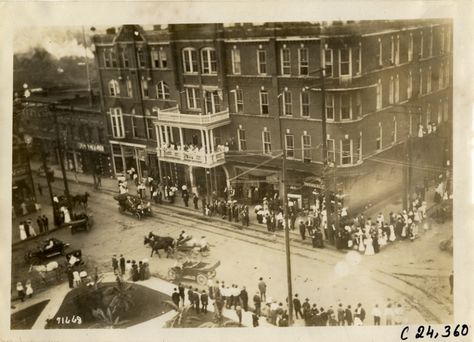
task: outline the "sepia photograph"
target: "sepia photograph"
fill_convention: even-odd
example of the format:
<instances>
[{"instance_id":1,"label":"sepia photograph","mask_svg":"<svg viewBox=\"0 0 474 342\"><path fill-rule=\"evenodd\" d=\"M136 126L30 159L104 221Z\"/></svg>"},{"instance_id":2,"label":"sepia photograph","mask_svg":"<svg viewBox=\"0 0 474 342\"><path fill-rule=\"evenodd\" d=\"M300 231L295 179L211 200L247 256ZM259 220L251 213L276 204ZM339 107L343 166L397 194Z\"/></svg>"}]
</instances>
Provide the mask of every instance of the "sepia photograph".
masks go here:
<instances>
[{"instance_id":1,"label":"sepia photograph","mask_svg":"<svg viewBox=\"0 0 474 342\"><path fill-rule=\"evenodd\" d=\"M11 227L8 253L11 267L4 280L10 292L10 330L75 330L119 329L132 332L162 330L203 331L185 328L209 328L224 330L271 328L273 336L280 327L397 327L396 339L414 338L417 326L426 327L416 337L435 338L446 330L429 328L446 323L460 338L471 334L472 322L455 315L455 280L471 267L466 264L454 272L454 169L470 163L454 157L454 22L450 15L401 19L361 18L286 20L194 21L174 20L105 22L15 27L12 34L11 123L11 177L4 183L11 191L11 217L4 220Z\"/></svg>"}]
</instances>

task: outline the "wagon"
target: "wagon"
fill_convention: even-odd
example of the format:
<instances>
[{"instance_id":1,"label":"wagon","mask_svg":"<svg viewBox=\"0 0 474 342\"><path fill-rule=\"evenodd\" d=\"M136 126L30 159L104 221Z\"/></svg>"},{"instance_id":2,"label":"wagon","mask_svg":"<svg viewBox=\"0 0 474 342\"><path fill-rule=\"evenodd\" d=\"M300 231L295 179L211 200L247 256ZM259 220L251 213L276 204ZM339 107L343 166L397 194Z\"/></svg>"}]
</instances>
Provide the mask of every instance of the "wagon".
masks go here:
<instances>
[{"instance_id":1,"label":"wagon","mask_svg":"<svg viewBox=\"0 0 474 342\"><path fill-rule=\"evenodd\" d=\"M212 264L204 262L196 262L198 263L190 262L186 262L181 265L183 266L175 266L169 269L168 273L168 277L172 280L176 280L184 278L191 278L195 280L199 285L206 285L209 279L213 279L216 275L216 268L220 265L220 261L215 262L217 263Z\"/></svg>"}]
</instances>

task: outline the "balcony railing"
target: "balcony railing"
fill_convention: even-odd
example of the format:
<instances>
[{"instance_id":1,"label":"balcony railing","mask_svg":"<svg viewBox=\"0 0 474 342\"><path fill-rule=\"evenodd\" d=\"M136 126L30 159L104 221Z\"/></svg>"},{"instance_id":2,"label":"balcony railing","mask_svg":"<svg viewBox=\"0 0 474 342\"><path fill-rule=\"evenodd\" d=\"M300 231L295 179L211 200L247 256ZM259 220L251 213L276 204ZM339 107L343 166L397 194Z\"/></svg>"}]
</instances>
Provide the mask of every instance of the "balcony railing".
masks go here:
<instances>
[{"instance_id":1,"label":"balcony railing","mask_svg":"<svg viewBox=\"0 0 474 342\"><path fill-rule=\"evenodd\" d=\"M191 165L204 166L214 166L219 165L225 163L225 155L224 151L220 151L212 153L206 153L199 151L195 151L191 152L179 150L167 149L157 149L158 155L162 160Z\"/></svg>"},{"instance_id":2,"label":"balcony railing","mask_svg":"<svg viewBox=\"0 0 474 342\"><path fill-rule=\"evenodd\" d=\"M161 121L176 123L181 123L199 125L206 125L222 121L229 120L230 118L228 109L216 113L208 114L184 114L180 112L178 106L173 107L158 111L158 120Z\"/></svg>"}]
</instances>

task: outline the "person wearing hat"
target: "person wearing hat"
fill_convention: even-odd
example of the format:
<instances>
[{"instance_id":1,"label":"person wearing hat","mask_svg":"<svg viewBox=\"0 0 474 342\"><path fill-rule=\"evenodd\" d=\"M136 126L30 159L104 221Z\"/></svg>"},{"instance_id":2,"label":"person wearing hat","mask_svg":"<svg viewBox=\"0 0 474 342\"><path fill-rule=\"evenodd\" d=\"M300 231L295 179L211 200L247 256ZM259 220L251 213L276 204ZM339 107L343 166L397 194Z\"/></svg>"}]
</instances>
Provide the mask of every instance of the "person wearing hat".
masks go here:
<instances>
[{"instance_id":1,"label":"person wearing hat","mask_svg":"<svg viewBox=\"0 0 474 342\"><path fill-rule=\"evenodd\" d=\"M201 304L201 308L202 312L206 314L208 311L207 312L208 302L209 298L208 295L205 290L202 290L202 293L200 297Z\"/></svg>"},{"instance_id":2,"label":"person wearing hat","mask_svg":"<svg viewBox=\"0 0 474 342\"><path fill-rule=\"evenodd\" d=\"M298 297L298 294L295 294L293 301L293 306L295 311L295 315L296 319L303 318L303 314L301 310L301 303Z\"/></svg>"},{"instance_id":3,"label":"person wearing hat","mask_svg":"<svg viewBox=\"0 0 474 342\"><path fill-rule=\"evenodd\" d=\"M176 306L177 307L179 308L180 298L179 292L178 292L177 288L174 288L174 290L171 296L172 300L172 301Z\"/></svg>"},{"instance_id":4,"label":"person wearing hat","mask_svg":"<svg viewBox=\"0 0 474 342\"><path fill-rule=\"evenodd\" d=\"M119 265L118 261L116 257L116 254L114 254L112 258L112 265L114 274L117 274L118 272Z\"/></svg>"},{"instance_id":5,"label":"person wearing hat","mask_svg":"<svg viewBox=\"0 0 474 342\"><path fill-rule=\"evenodd\" d=\"M308 326L310 323L310 316L311 306L309 302L309 298L305 298L305 302L302 305L303 312L302 316L305 321L305 325Z\"/></svg>"},{"instance_id":6,"label":"person wearing hat","mask_svg":"<svg viewBox=\"0 0 474 342\"><path fill-rule=\"evenodd\" d=\"M305 224L303 220L300 220L299 225L299 229L302 240L305 240L306 234L306 228Z\"/></svg>"},{"instance_id":7,"label":"person wearing hat","mask_svg":"<svg viewBox=\"0 0 474 342\"><path fill-rule=\"evenodd\" d=\"M253 298L254 305L255 309L255 314L259 316L261 313L261 298L258 292L256 292Z\"/></svg>"}]
</instances>

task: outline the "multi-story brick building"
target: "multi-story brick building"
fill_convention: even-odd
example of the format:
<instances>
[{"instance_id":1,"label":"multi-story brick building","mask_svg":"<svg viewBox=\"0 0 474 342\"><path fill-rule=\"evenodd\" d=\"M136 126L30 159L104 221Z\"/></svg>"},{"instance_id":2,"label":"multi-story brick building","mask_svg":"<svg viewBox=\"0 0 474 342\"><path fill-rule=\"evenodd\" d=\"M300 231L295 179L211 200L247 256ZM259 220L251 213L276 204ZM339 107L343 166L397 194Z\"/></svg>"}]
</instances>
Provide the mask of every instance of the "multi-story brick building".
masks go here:
<instances>
[{"instance_id":1,"label":"multi-story brick building","mask_svg":"<svg viewBox=\"0 0 474 342\"><path fill-rule=\"evenodd\" d=\"M234 187L237 196L258 200L278 186L281 162L277 157L285 148L288 159L290 195L306 206L312 201L312 192L322 174L323 157L322 114L326 116L327 152L333 189L343 193L353 207L400 188L406 160L403 142L411 135L418 136L420 124L431 135L420 140L429 142L415 142L415 158L422 159L431 151L426 168L438 171L450 157L442 153L451 139L452 97L452 26L450 20L430 20L376 21L320 23L212 24L155 26L151 31L130 24L94 37L96 58L99 68L104 110L109 117L109 129L115 172L120 173L133 166L141 173L160 173L193 186L222 192L225 187Z\"/></svg>"},{"instance_id":2,"label":"multi-story brick building","mask_svg":"<svg viewBox=\"0 0 474 342\"><path fill-rule=\"evenodd\" d=\"M84 96L80 91L65 92L45 95L35 95L22 100L23 104L21 119L22 131L32 138L32 147L37 157L41 156L41 149L49 155L50 163L59 164L56 128L58 132L66 170L94 175L109 176L113 173L105 117L100 110L97 96L91 106L88 96ZM54 119L56 115L57 127Z\"/></svg>"}]
</instances>

